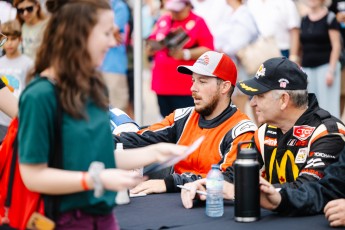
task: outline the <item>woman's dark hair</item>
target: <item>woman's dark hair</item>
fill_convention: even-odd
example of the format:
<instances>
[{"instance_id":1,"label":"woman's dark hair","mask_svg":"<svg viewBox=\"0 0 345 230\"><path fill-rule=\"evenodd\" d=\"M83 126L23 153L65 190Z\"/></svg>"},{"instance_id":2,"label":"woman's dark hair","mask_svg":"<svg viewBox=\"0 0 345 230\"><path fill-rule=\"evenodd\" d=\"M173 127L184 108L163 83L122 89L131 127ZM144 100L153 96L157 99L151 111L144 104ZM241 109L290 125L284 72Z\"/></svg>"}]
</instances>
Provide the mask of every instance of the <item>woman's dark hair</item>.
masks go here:
<instances>
[{"instance_id":1,"label":"woman's dark hair","mask_svg":"<svg viewBox=\"0 0 345 230\"><path fill-rule=\"evenodd\" d=\"M42 43L38 50L33 72L28 75L27 83L37 74L42 72L48 68L52 68L55 72L56 83L60 89L60 98L63 109L74 118L85 118L84 110L87 100L91 98L100 107L106 109L109 103L106 93L106 88L101 76L92 63L91 57L87 48L87 44L91 31L98 21L100 10L111 10L108 0L72 0L68 1L60 0L47 0L47 10L52 13L44 33Z\"/></svg>"}]
</instances>

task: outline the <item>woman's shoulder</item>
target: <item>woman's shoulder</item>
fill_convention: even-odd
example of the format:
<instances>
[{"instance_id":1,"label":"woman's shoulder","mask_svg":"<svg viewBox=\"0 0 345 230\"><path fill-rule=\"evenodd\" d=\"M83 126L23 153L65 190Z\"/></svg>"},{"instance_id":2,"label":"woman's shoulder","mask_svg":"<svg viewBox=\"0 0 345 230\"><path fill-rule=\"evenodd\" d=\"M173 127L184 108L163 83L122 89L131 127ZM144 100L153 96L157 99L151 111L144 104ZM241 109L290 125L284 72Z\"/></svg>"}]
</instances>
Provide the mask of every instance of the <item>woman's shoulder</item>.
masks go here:
<instances>
[{"instance_id":1,"label":"woman's shoulder","mask_svg":"<svg viewBox=\"0 0 345 230\"><path fill-rule=\"evenodd\" d=\"M35 77L26 87L22 94L21 98L26 98L28 97L37 100L41 101L47 98L52 96L54 93L53 83L49 80L45 78L41 77Z\"/></svg>"}]
</instances>

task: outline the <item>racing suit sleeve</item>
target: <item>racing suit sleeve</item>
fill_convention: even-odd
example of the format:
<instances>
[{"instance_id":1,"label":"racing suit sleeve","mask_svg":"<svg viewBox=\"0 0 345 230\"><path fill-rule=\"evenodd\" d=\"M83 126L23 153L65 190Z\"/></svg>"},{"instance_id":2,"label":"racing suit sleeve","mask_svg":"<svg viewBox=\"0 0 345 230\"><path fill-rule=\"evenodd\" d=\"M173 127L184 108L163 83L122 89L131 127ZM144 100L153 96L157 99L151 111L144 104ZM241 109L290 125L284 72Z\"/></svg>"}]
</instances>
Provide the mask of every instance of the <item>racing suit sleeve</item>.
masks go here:
<instances>
[{"instance_id":1,"label":"racing suit sleeve","mask_svg":"<svg viewBox=\"0 0 345 230\"><path fill-rule=\"evenodd\" d=\"M223 173L224 179L226 181L230 183L234 183L234 168L232 164L231 166L227 167ZM260 169L263 165L263 162L261 156L261 154L259 152L260 151L258 147L256 142L255 141L255 137L257 136L257 132L256 130L254 136L252 136L252 141L254 141L254 145L256 146L252 146L258 150L258 159L260 165Z\"/></svg>"},{"instance_id":2,"label":"racing suit sleeve","mask_svg":"<svg viewBox=\"0 0 345 230\"><path fill-rule=\"evenodd\" d=\"M234 137L227 139L231 141L225 143L225 148L224 146L225 151L225 155L222 150L223 158L220 163L220 165L222 172L226 171L227 168L232 166L235 160L236 160L238 149L238 144L241 142L247 142L253 139L254 132L256 128L253 123L253 125L249 131L249 129L245 132L237 136L232 136ZM248 144L244 144L241 148L244 148L248 146Z\"/></svg>"},{"instance_id":3,"label":"racing suit sleeve","mask_svg":"<svg viewBox=\"0 0 345 230\"><path fill-rule=\"evenodd\" d=\"M230 138L229 141L224 148L226 150L223 154L223 158L220 163L223 172L224 180L228 181L230 177L233 177L232 170L232 165L237 155L238 143L245 141L251 140L253 138L253 134L257 126L249 126L250 128L233 139ZM202 178L202 175L197 175L190 173L184 173L180 175L178 174L173 174L169 176L164 179L166 186L168 192L179 192L180 190L176 185L188 183Z\"/></svg>"},{"instance_id":4,"label":"racing suit sleeve","mask_svg":"<svg viewBox=\"0 0 345 230\"><path fill-rule=\"evenodd\" d=\"M298 176L294 182L289 182L282 184L274 184L274 187L279 188L288 188L286 187L296 188L300 187L303 183L310 182L316 182L320 180L320 179L324 177L324 170L331 164L338 161L340 152L341 152L344 146L344 141L340 136L336 135L326 135L316 140L311 144L310 151L303 168L301 168Z\"/></svg>"},{"instance_id":5,"label":"racing suit sleeve","mask_svg":"<svg viewBox=\"0 0 345 230\"><path fill-rule=\"evenodd\" d=\"M202 176L191 173L186 173L180 174L174 173L164 178L164 181L166 185L167 192L169 193L180 192L180 188L177 187L177 185L184 185L185 183L189 183L197 180L202 179Z\"/></svg>"},{"instance_id":6,"label":"racing suit sleeve","mask_svg":"<svg viewBox=\"0 0 345 230\"><path fill-rule=\"evenodd\" d=\"M276 211L284 215L313 215L322 212L324 207L329 201L345 197L345 147L341 152L339 161L331 165L325 169L325 175L322 179L317 182L303 183L298 189L290 188L286 188L279 190L282 197L282 200Z\"/></svg>"},{"instance_id":7,"label":"racing suit sleeve","mask_svg":"<svg viewBox=\"0 0 345 230\"><path fill-rule=\"evenodd\" d=\"M306 160L304 167L300 171L299 175L295 181L282 184L277 183L272 185L278 188L296 188L300 187L303 183L310 182L316 182L321 179L324 175L324 171L331 163L337 162L340 152L344 146L344 142L340 136L336 135L328 135L318 139L312 144L310 149L310 153ZM234 171L233 167L228 167L224 173L224 179L232 184L234 181ZM258 159L260 167L264 165L261 154L258 154ZM260 147L256 143L256 147L259 149Z\"/></svg>"},{"instance_id":8,"label":"racing suit sleeve","mask_svg":"<svg viewBox=\"0 0 345 230\"><path fill-rule=\"evenodd\" d=\"M146 128L142 129L137 132L123 132L118 135L113 135L115 143L123 143L124 149L142 147L161 142L175 143L177 142L176 137L176 133L174 127L174 113L172 113L160 122L152 125Z\"/></svg>"}]
</instances>

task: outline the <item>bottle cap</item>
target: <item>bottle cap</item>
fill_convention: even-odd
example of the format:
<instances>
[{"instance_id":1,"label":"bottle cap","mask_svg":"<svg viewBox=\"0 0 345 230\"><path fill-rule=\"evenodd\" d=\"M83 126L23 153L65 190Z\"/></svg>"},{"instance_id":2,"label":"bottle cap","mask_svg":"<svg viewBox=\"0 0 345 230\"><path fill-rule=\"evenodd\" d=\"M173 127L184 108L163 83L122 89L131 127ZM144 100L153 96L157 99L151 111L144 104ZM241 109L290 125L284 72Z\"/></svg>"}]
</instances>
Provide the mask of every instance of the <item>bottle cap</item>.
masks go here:
<instances>
[{"instance_id":1,"label":"bottle cap","mask_svg":"<svg viewBox=\"0 0 345 230\"><path fill-rule=\"evenodd\" d=\"M257 159L257 150L255 149L255 145L253 141L244 141L246 142L241 142L238 144L238 148L237 159ZM245 148L241 148L243 147L241 146L245 144L251 144Z\"/></svg>"},{"instance_id":2,"label":"bottle cap","mask_svg":"<svg viewBox=\"0 0 345 230\"><path fill-rule=\"evenodd\" d=\"M219 170L219 165L217 164L212 164L211 169L215 169Z\"/></svg>"},{"instance_id":3,"label":"bottle cap","mask_svg":"<svg viewBox=\"0 0 345 230\"><path fill-rule=\"evenodd\" d=\"M123 143L116 143L116 150L123 150Z\"/></svg>"},{"instance_id":4,"label":"bottle cap","mask_svg":"<svg viewBox=\"0 0 345 230\"><path fill-rule=\"evenodd\" d=\"M238 159L255 159L257 158L257 154L256 150L251 148L252 149L243 149L238 153L237 158Z\"/></svg>"}]
</instances>

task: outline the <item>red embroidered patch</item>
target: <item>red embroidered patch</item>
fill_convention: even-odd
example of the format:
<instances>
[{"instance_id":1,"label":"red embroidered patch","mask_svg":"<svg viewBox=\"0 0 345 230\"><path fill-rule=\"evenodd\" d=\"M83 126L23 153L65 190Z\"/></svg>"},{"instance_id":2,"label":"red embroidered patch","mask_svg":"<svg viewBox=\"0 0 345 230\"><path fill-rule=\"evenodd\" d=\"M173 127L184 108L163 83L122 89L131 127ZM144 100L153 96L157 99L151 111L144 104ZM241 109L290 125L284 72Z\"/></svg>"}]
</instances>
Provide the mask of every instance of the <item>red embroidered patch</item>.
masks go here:
<instances>
[{"instance_id":1,"label":"red embroidered patch","mask_svg":"<svg viewBox=\"0 0 345 230\"><path fill-rule=\"evenodd\" d=\"M294 126L293 129L293 136L294 136L300 140L303 140L301 141L308 139L312 134L315 129L315 127L307 126L308 125L304 125L300 126Z\"/></svg>"}]
</instances>

